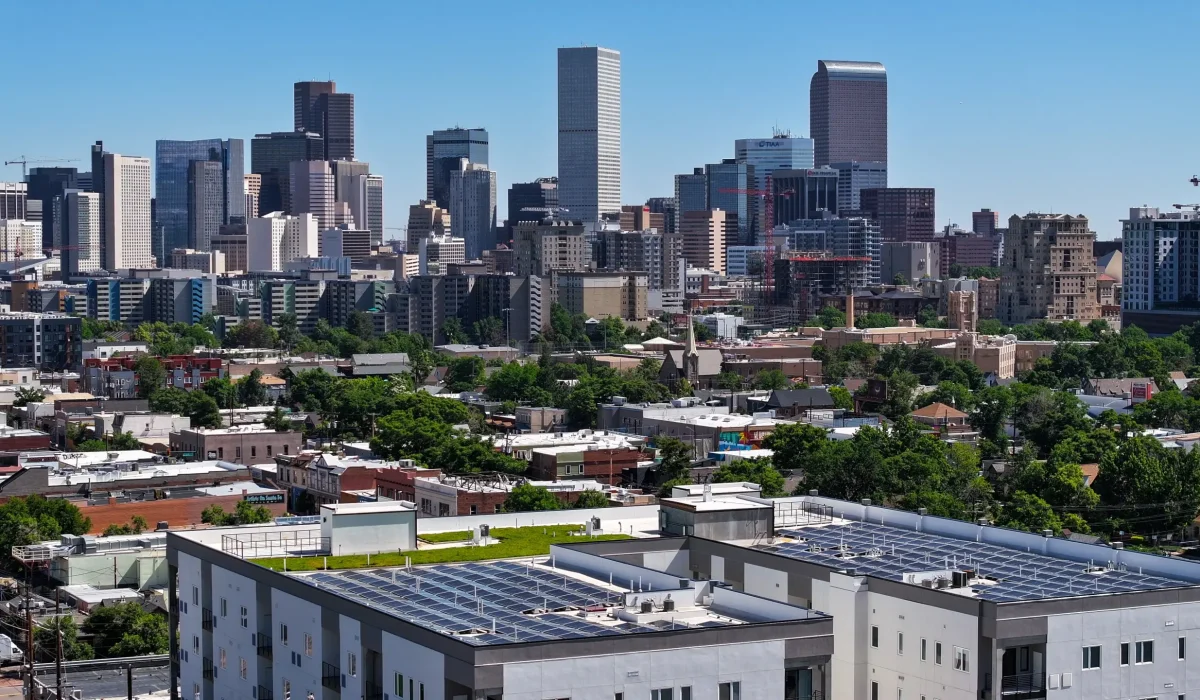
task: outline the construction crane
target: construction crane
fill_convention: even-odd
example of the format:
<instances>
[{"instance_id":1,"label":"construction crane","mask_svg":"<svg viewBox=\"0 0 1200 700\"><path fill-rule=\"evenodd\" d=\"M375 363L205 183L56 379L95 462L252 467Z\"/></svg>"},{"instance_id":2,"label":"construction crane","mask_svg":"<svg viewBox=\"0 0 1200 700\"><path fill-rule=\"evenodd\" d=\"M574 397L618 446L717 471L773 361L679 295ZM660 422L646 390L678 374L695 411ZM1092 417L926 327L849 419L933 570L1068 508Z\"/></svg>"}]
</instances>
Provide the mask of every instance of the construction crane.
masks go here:
<instances>
[{"instance_id":1,"label":"construction crane","mask_svg":"<svg viewBox=\"0 0 1200 700\"><path fill-rule=\"evenodd\" d=\"M773 265L774 259L774 240L773 236L774 222L774 201L776 195L788 198L795 192L789 189L777 193L773 192L773 177L769 173L766 177L765 189L761 190L754 189L720 188L719 193L740 194L763 198L765 202L765 235L764 239L767 250L764 256L764 288L770 292L774 289Z\"/></svg>"},{"instance_id":2,"label":"construction crane","mask_svg":"<svg viewBox=\"0 0 1200 700\"><path fill-rule=\"evenodd\" d=\"M5 166L19 164L22 166L22 181L27 181L28 175L27 169L29 164L69 163L78 162L78 159L29 159L26 155L22 155L17 159L5 161Z\"/></svg>"}]
</instances>

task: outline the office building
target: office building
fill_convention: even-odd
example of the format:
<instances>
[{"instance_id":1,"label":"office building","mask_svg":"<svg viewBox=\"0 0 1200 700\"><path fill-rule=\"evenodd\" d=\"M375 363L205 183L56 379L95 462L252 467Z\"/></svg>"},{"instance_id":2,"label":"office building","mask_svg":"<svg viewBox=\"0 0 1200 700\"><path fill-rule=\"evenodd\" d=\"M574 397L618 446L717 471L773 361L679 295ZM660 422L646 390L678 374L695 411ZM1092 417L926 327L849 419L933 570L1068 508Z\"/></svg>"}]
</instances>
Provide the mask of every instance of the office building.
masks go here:
<instances>
[{"instance_id":1,"label":"office building","mask_svg":"<svg viewBox=\"0 0 1200 700\"><path fill-rule=\"evenodd\" d=\"M810 84L810 130L814 142L816 167L851 161L887 162L887 76L885 67L881 63L868 62L819 60Z\"/></svg>"},{"instance_id":2,"label":"office building","mask_svg":"<svg viewBox=\"0 0 1200 700\"><path fill-rule=\"evenodd\" d=\"M584 226L578 222L546 220L541 222L519 222L514 232L515 270L516 276L535 276L549 277L552 271L582 271L587 269L591 256L591 248L585 239Z\"/></svg>"},{"instance_id":3,"label":"office building","mask_svg":"<svg viewBox=\"0 0 1200 700\"><path fill-rule=\"evenodd\" d=\"M280 212L272 212L263 217L247 221L246 244L248 270L283 270L285 264L297 259L316 256L318 252L318 224L313 214L287 215Z\"/></svg>"},{"instance_id":4,"label":"office building","mask_svg":"<svg viewBox=\"0 0 1200 700\"><path fill-rule=\"evenodd\" d=\"M558 48L558 169L560 206L566 209L571 219L588 223L600 220L601 214L619 213L621 188L621 65L620 52L599 47Z\"/></svg>"},{"instance_id":5,"label":"office building","mask_svg":"<svg viewBox=\"0 0 1200 700\"><path fill-rule=\"evenodd\" d=\"M175 249L171 251L169 268L177 269L196 270L205 274L226 274L226 257L223 251L215 250Z\"/></svg>"},{"instance_id":6,"label":"office building","mask_svg":"<svg viewBox=\"0 0 1200 700\"><path fill-rule=\"evenodd\" d=\"M294 83L294 131L320 134L324 138L322 158L326 160L354 160L354 95L349 93L338 93L334 81L307 81Z\"/></svg>"},{"instance_id":7,"label":"office building","mask_svg":"<svg viewBox=\"0 0 1200 700\"><path fill-rule=\"evenodd\" d=\"M642 231L653 229L660 233L666 233L664 215L659 212L653 212L648 205L622 205L619 217L619 223L621 231Z\"/></svg>"},{"instance_id":8,"label":"office building","mask_svg":"<svg viewBox=\"0 0 1200 700\"><path fill-rule=\"evenodd\" d=\"M998 213L986 208L984 208L978 211L972 212L972 231L977 234L984 235L992 235L997 232L998 220Z\"/></svg>"},{"instance_id":9,"label":"office building","mask_svg":"<svg viewBox=\"0 0 1200 700\"><path fill-rule=\"evenodd\" d=\"M259 216L259 209L262 181L262 176L257 173L249 173L244 175L245 200L245 218L255 218Z\"/></svg>"},{"instance_id":10,"label":"office building","mask_svg":"<svg viewBox=\"0 0 1200 700\"><path fill-rule=\"evenodd\" d=\"M868 216L879 221L884 241L932 241L935 237L935 190L931 188L877 188L861 190L861 211Z\"/></svg>"},{"instance_id":11,"label":"office building","mask_svg":"<svg viewBox=\"0 0 1200 700\"><path fill-rule=\"evenodd\" d=\"M70 191L65 195L62 210L62 272L64 279L101 269L104 263L101 257L101 233L104 214L101 195L93 192Z\"/></svg>"},{"instance_id":12,"label":"office building","mask_svg":"<svg viewBox=\"0 0 1200 700\"><path fill-rule=\"evenodd\" d=\"M709 210L707 177L703 168L695 168L691 174L679 174L674 177L676 214L678 225L681 226L683 215L689 212Z\"/></svg>"},{"instance_id":13,"label":"office building","mask_svg":"<svg viewBox=\"0 0 1200 700\"><path fill-rule=\"evenodd\" d=\"M410 253L418 253L422 239L432 236L448 235L452 233L451 218L448 211L438 206L436 202L428 200L422 200L419 204L410 205L407 229L406 251Z\"/></svg>"},{"instance_id":14,"label":"office building","mask_svg":"<svg viewBox=\"0 0 1200 700\"><path fill-rule=\"evenodd\" d=\"M384 177L368 173L363 180L363 187L365 203L365 224L359 224L372 233L372 244L377 245L382 245L384 238Z\"/></svg>"},{"instance_id":15,"label":"office building","mask_svg":"<svg viewBox=\"0 0 1200 700\"><path fill-rule=\"evenodd\" d=\"M290 196L290 163L297 161L318 161L324 159L324 140L320 133L294 131L257 134L251 142L251 172L260 175L261 185L259 200L259 214L263 215L278 211L289 212Z\"/></svg>"},{"instance_id":16,"label":"office building","mask_svg":"<svg viewBox=\"0 0 1200 700\"><path fill-rule=\"evenodd\" d=\"M660 214L663 218L663 232L668 233L676 233L678 228L677 217L677 209L675 197L651 197L646 202L646 206L652 214Z\"/></svg>"},{"instance_id":17,"label":"office building","mask_svg":"<svg viewBox=\"0 0 1200 700\"><path fill-rule=\"evenodd\" d=\"M754 166L726 158L719 164L705 165L706 193L706 208L725 211L726 245L747 245L755 243L761 228L757 198L752 192L756 178Z\"/></svg>"},{"instance_id":18,"label":"office building","mask_svg":"<svg viewBox=\"0 0 1200 700\"><path fill-rule=\"evenodd\" d=\"M768 187L768 177L778 170L792 170L809 169L814 167L814 141L808 138L791 137L790 133L777 131L771 138L751 139L739 139L735 141L735 162L751 165L754 169L754 177L752 189L764 194L772 188ZM756 235L760 235L762 227L768 225L766 219L766 194L753 196L752 202L757 205L757 221L762 222Z\"/></svg>"},{"instance_id":19,"label":"office building","mask_svg":"<svg viewBox=\"0 0 1200 700\"><path fill-rule=\"evenodd\" d=\"M0 220L9 219L17 219L22 220L26 219L28 197L27 184L23 182L14 183L8 182L0 182Z\"/></svg>"},{"instance_id":20,"label":"office building","mask_svg":"<svg viewBox=\"0 0 1200 700\"><path fill-rule=\"evenodd\" d=\"M773 248L763 245L754 246L730 246L726 248L726 275L730 277L741 276L748 276L761 277L765 269L765 260L768 253ZM779 241L777 240L776 251Z\"/></svg>"},{"instance_id":21,"label":"office building","mask_svg":"<svg viewBox=\"0 0 1200 700\"><path fill-rule=\"evenodd\" d=\"M1150 207L1130 208L1129 218L1122 222L1123 251L1115 254L1123 255L1121 282L1123 286L1122 309L1122 326L1132 322L1151 333L1167 333L1200 319L1200 223L1200 213L1194 210L1164 211Z\"/></svg>"},{"instance_id":22,"label":"office building","mask_svg":"<svg viewBox=\"0 0 1200 700\"><path fill-rule=\"evenodd\" d=\"M1010 217L1001 275L999 319L1009 324L1025 323L1033 319L1076 320L1085 324L1101 317L1096 298L1096 271L1092 249L1096 234L1088 228L1088 219L1082 216L1031 213L1025 216Z\"/></svg>"},{"instance_id":23,"label":"office building","mask_svg":"<svg viewBox=\"0 0 1200 700\"><path fill-rule=\"evenodd\" d=\"M450 173L460 167L460 159L465 158L472 163L487 166L489 162L489 136L485 129L465 129L457 127L443 130L437 130L426 136L426 199L445 209L449 207Z\"/></svg>"},{"instance_id":24,"label":"office building","mask_svg":"<svg viewBox=\"0 0 1200 700\"><path fill-rule=\"evenodd\" d=\"M57 221L54 205L55 198L64 196L67 190L82 189L79 183L77 169L72 167L36 167L30 169L27 180L27 200L40 200L42 207L42 227L43 239L40 247L49 247L53 245L52 238L54 229L61 228L61 222Z\"/></svg>"},{"instance_id":25,"label":"office building","mask_svg":"<svg viewBox=\"0 0 1200 700\"><path fill-rule=\"evenodd\" d=\"M891 278L882 275L882 239L878 222L862 217L838 217L830 215L814 219L799 219L776 229L774 235L775 245L785 245L787 249L797 251L826 251L836 256L866 258L870 260L868 267L868 279L871 284L890 283Z\"/></svg>"},{"instance_id":26,"label":"office building","mask_svg":"<svg viewBox=\"0 0 1200 700\"><path fill-rule=\"evenodd\" d=\"M837 195L838 199L838 211L843 213L861 210L861 190L866 189L887 188L887 168L886 163L878 162L839 162L830 164L830 167L838 171Z\"/></svg>"},{"instance_id":27,"label":"office building","mask_svg":"<svg viewBox=\"0 0 1200 700\"><path fill-rule=\"evenodd\" d=\"M648 315L648 279L644 272L574 272L562 271L553 273L554 296L556 301L572 314L583 314L588 317L598 319L613 317L629 321L645 320Z\"/></svg>"},{"instance_id":28,"label":"office building","mask_svg":"<svg viewBox=\"0 0 1200 700\"><path fill-rule=\"evenodd\" d=\"M155 229L154 254L158 260L165 260L170 251L176 248L198 247L197 238L192 226L199 219L217 226L239 220L246 216L245 206L246 198L244 143L241 139L207 139L190 141L170 140L156 140L155 171ZM199 203L205 212L194 212L189 208L194 196L191 164L195 161L212 162L213 166L202 166L206 191Z\"/></svg>"},{"instance_id":29,"label":"office building","mask_svg":"<svg viewBox=\"0 0 1200 700\"><path fill-rule=\"evenodd\" d=\"M554 217L558 209L558 177L548 177L525 183L515 183L510 186L507 196L506 242L511 241L516 224L523 221L539 222L548 217Z\"/></svg>"},{"instance_id":30,"label":"office building","mask_svg":"<svg viewBox=\"0 0 1200 700\"><path fill-rule=\"evenodd\" d=\"M7 262L20 261L22 257L33 258L41 257L42 233L42 224L21 219L0 219L0 262Z\"/></svg>"},{"instance_id":31,"label":"office building","mask_svg":"<svg viewBox=\"0 0 1200 700\"><path fill-rule=\"evenodd\" d=\"M548 288L543 291L543 278L536 276L519 277L501 274L474 275L474 282L469 296L459 311L464 327L469 328L479 321L489 318L497 318L505 322L505 338L507 343L528 342L542 331L543 323L548 321L551 301Z\"/></svg>"},{"instance_id":32,"label":"office building","mask_svg":"<svg viewBox=\"0 0 1200 700\"><path fill-rule=\"evenodd\" d=\"M455 234L465 240L467 258L473 260L479 259L482 251L492 249L496 242L497 179L495 173L484 164L471 163L464 157L450 174L449 191L449 208L451 219L455 224Z\"/></svg>"},{"instance_id":33,"label":"office building","mask_svg":"<svg viewBox=\"0 0 1200 700\"><path fill-rule=\"evenodd\" d=\"M152 252L151 235L151 163L149 158L124 156L107 152L104 156L104 178L106 190L102 198L105 214L105 268L109 270L155 267L156 262Z\"/></svg>"},{"instance_id":34,"label":"office building","mask_svg":"<svg viewBox=\"0 0 1200 700\"><path fill-rule=\"evenodd\" d=\"M296 215L308 213L313 215L320 230L335 225L334 218L335 189L333 172L328 161L298 161L290 164L290 213Z\"/></svg>"},{"instance_id":35,"label":"office building","mask_svg":"<svg viewBox=\"0 0 1200 700\"><path fill-rule=\"evenodd\" d=\"M369 163L350 160L337 160L328 162L334 179L334 201L348 204L352 212L357 212L354 224L363 229L366 229L365 214L365 195L363 191L364 181L356 178L368 176L370 169Z\"/></svg>"},{"instance_id":36,"label":"office building","mask_svg":"<svg viewBox=\"0 0 1200 700\"><path fill-rule=\"evenodd\" d=\"M372 249L372 232L365 230L358 230L350 228L332 228L323 230L319 233L318 256L334 258L343 257L350 258L352 262L359 263L365 262L371 257Z\"/></svg>"},{"instance_id":37,"label":"office building","mask_svg":"<svg viewBox=\"0 0 1200 700\"><path fill-rule=\"evenodd\" d=\"M682 238L682 252L688 266L710 270L722 274L726 272L725 256L726 242L726 213L719 209L703 211L693 211L682 213L680 221L680 234Z\"/></svg>"},{"instance_id":38,"label":"office building","mask_svg":"<svg viewBox=\"0 0 1200 700\"><path fill-rule=\"evenodd\" d=\"M200 250L209 250L212 237L218 233L221 226L227 223L223 211L224 192L222 183L224 179L221 163L213 161L194 160L189 162L187 172L187 247ZM167 248L167 253L177 248ZM167 256L158 259L165 261ZM156 211L162 211L160 206Z\"/></svg>"},{"instance_id":39,"label":"office building","mask_svg":"<svg viewBox=\"0 0 1200 700\"><path fill-rule=\"evenodd\" d=\"M901 284L915 285L921 279L940 279L943 275L941 268L940 243L933 242L911 241L902 242L884 241L881 247L880 283L893 284L899 279Z\"/></svg>"},{"instance_id":40,"label":"office building","mask_svg":"<svg viewBox=\"0 0 1200 700\"><path fill-rule=\"evenodd\" d=\"M249 271L247 234L248 224L240 224L222 227L219 233L210 242L211 252L219 252L224 255L226 271L232 273L237 272L244 273Z\"/></svg>"},{"instance_id":41,"label":"office building","mask_svg":"<svg viewBox=\"0 0 1200 700\"><path fill-rule=\"evenodd\" d=\"M838 212L838 186L840 175L838 170L827 167L810 169L777 171L772 178L774 205L774 226L801 219L815 219L824 218L827 214L836 216Z\"/></svg>"},{"instance_id":42,"label":"office building","mask_svg":"<svg viewBox=\"0 0 1200 700\"><path fill-rule=\"evenodd\" d=\"M447 234L443 235L434 235L421 238L418 251L420 263L420 275L441 275L447 273L449 263L462 263L466 261L466 249L464 239Z\"/></svg>"}]
</instances>

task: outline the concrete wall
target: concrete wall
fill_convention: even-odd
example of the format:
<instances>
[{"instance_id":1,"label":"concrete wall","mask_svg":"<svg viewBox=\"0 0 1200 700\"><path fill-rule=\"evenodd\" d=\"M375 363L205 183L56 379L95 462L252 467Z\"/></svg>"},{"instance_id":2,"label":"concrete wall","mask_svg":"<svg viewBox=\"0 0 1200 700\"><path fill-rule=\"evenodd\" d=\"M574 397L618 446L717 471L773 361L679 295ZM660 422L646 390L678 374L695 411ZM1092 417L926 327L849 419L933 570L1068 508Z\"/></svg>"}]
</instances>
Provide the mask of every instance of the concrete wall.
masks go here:
<instances>
[{"instance_id":1,"label":"concrete wall","mask_svg":"<svg viewBox=\"0 0 1200 700\"><path fill-rule=\"evenodd\" d=\"M659 506L634 506L615 508L577 509L496 515L463 516L444 518L421 518L417 520L418 533L469 530L480 524L487 524L493 527L520 527L542 525L583 524L593 516L601 518L601 523L606 532L617 532L619 524L628 532L629 522L635 520L658 519Z\"/></svg>"},{"instance_id":2,"label":"concrete wall","mask_svg":"<svg viewBox=\"0 0 1200 700\"><path fill-rule=\"evenodd\" d=\"M217 667L213 682L214 696L218 698L253 697L259 682L257 651L252 635L256 632L255 601L256 585L254 581L217 567L212 567L211 571L213 611L215 617L212 634L213 662ZM247 672L245 680L241 676L240 669L242 660L246 662ZM220 667L221 649L225 649L226 667ZM246 607L247 615L243 619L241 607Z\"/></svg>"},{"instance_id":3,"label":"concrete wall","mask_svg":"<svg viewBox=\"0 0 1200 700\"><path fill-rule=\"evenodd\" d=\"M322 612L320 607L314 603L293 596L273 588L271 594L273 630L274 678L274 697L279 698L289 697L284 689L285 682L290 682L290 698L306 698L311 691L317 698L322 697L323 689L321 685L322 634L321 627ZM288 642L284 643L281 637L281 625L287 625ZM306 634L312 638L311 655L306 651Z\"/></svg>"},{"instance_id":4,"label":"concrete wall","mask_svg":"<svg viewBox=\"0 0 1200 700\"><path fill-rule=\"evenodd\" d=\"M331 553L335 555L370 553L416 549L416 513L411 511L354 513L333 514L331 509L321 508L321 536L330 538Z\"/></svg>"},{"instance_id":5,"label":"concrete wall","mask_svg":"<svg viewBox=\"0 0 1200 700\"><path fill-rule=\"evenodd\" d=\"M389 697L420 700L423 692L426 700L432 700L444 698L446 660L443 654L405 639L385 632L382 636L383 681L384 691ZM402 681L404 685L403 694L398 692L397 684Z\"/></svg>"}]
</instances>

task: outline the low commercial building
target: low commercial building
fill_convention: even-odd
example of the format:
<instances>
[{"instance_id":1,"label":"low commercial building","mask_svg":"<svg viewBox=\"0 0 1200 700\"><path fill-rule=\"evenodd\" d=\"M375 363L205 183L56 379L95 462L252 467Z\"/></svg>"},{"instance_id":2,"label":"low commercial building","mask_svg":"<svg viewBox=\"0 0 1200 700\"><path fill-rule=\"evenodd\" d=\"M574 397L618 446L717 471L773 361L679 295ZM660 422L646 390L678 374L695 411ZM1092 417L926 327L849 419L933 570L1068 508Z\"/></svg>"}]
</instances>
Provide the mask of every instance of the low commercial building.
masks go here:
<instances>
[{"instance_id":1,"label":"low commercial building","mask_svg":"<svg viewBox=\"0 0 1200 700\"><path fill-rule=\"evenodd\" d=\"M194 455L202 459L228 460L235 463L250 465L269 462L277 455L293 455L298 453L303 442L302 433L291 431L277 431L258 424L249 424L217 429L193 428L170 433L170 451Z\"/></svg>"},{"instance_id":2,"label":"low commercial building","mask_svg":"<svg viewBox=\"0 0 1200 700\"><path fill-rule=\"evenodd\" d=\"M550 407L517 406L515 413L515 427L518 431L531 433L552 432L562 431L566 423L567 413L565 409Z\"/></svg>"},{"instance_id":3,"label":"low commercial building","mask_svg":"<svg viewBox=\"0 0 1200 700\"><path fill-rule=\"evenodd\" d=\"M570 447L582 450L592 448L615 449L635 448L644 445L645 439L632 430L630 434L608 430L600 430L585 429L571 432L550 432L523 434L508 434L492 436L492 440L494 449L527 462L533 461L533 450L543 448Z\"/></svg>"},{"instance_id":4,"label":"low commercial building","mask_svg":"<svg viewBox=\"0 0 1200 700\"><path fill-rule=\"evenodd\" d=\"M179 463L166 463L163 456L142 450L122 450L109 452L23 452L18 463L19 469L0 482L0 501L15 497L37 494L47 496L103 495L111 491L128 492L151 489L182 489L200 486L212 486L252 480L250 469L242 465L214 460Z\"/></svg>"},{"instance_id":5,"label":"low commercial building","mask_svg":"<svg viewBox=\"0 0 1200 700\"><path fill-rule=\"evenodd\" d=\"M306 498L313 507L341 501L341 492L356 490L366 490L375 491L377 478L398 468L401 463L312 451L305 451L288 458L289 453L277 454L274 459L278 466L278 481L289 492L289 503L295 508Z\"/></svg>"},{"instance_id":6,"label":"low commercial building","mask_svg":"<svg viewBox=\"0 0 1200 700\"><path fill-rule=\"evenodd\" d=\"M621 484L625 470L635 470L641 462L649 461L651 457L637 449L605 447L586 445L546 447L533 449L530 464L530 472L536 479L550 481L581 480L591 480L614 486Z\"/></svg>"}]
</instances>

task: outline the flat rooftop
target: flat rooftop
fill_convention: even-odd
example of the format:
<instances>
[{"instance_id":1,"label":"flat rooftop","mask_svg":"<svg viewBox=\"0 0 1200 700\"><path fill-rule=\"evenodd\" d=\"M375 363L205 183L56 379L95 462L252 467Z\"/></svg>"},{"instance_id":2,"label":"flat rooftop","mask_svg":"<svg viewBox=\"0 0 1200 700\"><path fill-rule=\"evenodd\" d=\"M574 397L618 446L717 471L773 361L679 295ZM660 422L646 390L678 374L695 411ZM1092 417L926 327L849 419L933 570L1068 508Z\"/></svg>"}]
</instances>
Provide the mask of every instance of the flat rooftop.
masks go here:
<instances>
[{"instance_id":1,"label":"flat rooftop","mask_svg":"<svg viewBox=\"0 0 1200 700\"><path fill-rule=\"evenodd\" d=\"M621 610L639 595L574 573L525 562L499 561L389 569L355 570L294 575L297 579L427 629L475 646L586 638L656 632L674 629L721 627L745 623L694 604L692 589L679 590L676 610L644 622L610 615L610 611Z\"/></svg>"},{"instance_id":2,"label":"flat rooftop","mask_svg":"<svg viewBox=\"0 0 1200 700\"><path fill-rule=\"evenodd\" d=\"M1008 546L915 530L911 528L867 522L835 519L828 523L781 529L774 545L760 545L758 549L838 570L854 570L855 574L943 589L951 593L996 602L1015 602L1090 595L1136 592L1197 586L1196 581L1141 573L1138 566L1114 563L1126 552L1096 545L1080 545L1080 552L1094 553L1096 559L1090 561L1038 553L1032 549L1041 536L1011 532L1030 544L1026 547ZM973 571L968 585L957 588L938 586L938 579L951 580L953 571ZM1008 533L1002 528L986 528Z\"/></svg>"}]
</instances>

